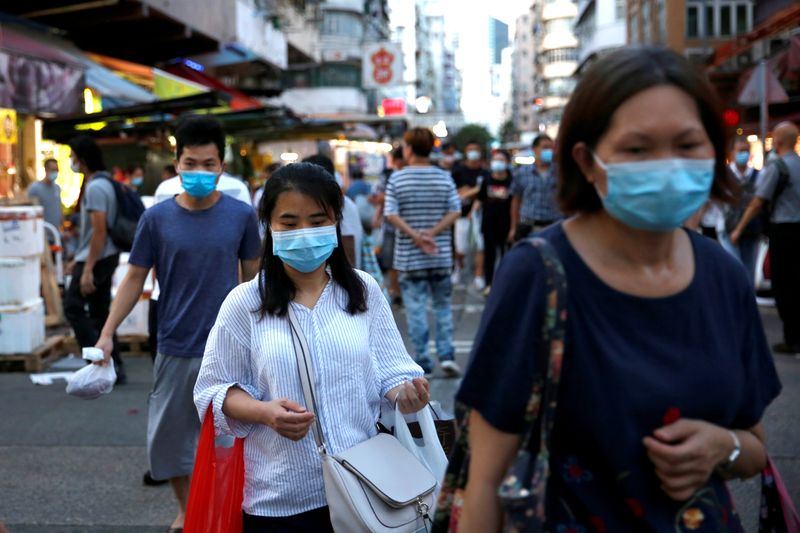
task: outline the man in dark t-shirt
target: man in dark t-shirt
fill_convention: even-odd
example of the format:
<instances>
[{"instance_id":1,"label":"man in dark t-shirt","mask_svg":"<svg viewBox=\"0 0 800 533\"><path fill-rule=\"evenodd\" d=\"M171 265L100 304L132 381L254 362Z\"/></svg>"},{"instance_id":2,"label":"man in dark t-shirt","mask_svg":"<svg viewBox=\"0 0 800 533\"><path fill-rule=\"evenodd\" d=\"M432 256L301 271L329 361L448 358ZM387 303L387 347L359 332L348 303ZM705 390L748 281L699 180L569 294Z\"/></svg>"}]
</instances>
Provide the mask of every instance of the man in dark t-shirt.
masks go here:
<instances>
[{"instance_id":1,"label":"man in dark t-shirt","mask_svg":"<svg viewBox=\"0 0 800 533\"><path fill-rule=\"evenodd\" d=\"M154 267L161 290L159 299L158 352L154 365L154 386L148 404L147 447L151 479L169 480L181 509L170 528L182 528L200 424L193 400L193 388L202 360L208 335L225 298L240 281L240 268L245 282L257 274L261 246L255 212L252 207L218 191L217 184L223 171L224 135L218 121L208 117L190 117L176 129L176 166L180 176L183 192L148 209L140 219L130 256L128 273L121 285L97 345L109 358L112 334L138 301L150 269Z\"/></svg>"},{"instance_id":2,"label":"man in dark t-shirt","mask_svg":"<svg viewBox=\"0 0 800 533\"><path fill-rule=\"evenodd\" d=\"M479 220L472 215L473 204L479 193L481 184L490 174L485 168L483 162L482 148L480 144L474 141L469 141L465 148L465 161L453 169L452 174L461 202L461 217L456 221L454 229L455 245L455 269L452 280L457 283L460 278L460 273L463 268L466 255L473 251L474 265L474 285L476 289L481 290L485 287L485 281L483 275L483 253L484 249Z\"/></svg>"}]
</instances>

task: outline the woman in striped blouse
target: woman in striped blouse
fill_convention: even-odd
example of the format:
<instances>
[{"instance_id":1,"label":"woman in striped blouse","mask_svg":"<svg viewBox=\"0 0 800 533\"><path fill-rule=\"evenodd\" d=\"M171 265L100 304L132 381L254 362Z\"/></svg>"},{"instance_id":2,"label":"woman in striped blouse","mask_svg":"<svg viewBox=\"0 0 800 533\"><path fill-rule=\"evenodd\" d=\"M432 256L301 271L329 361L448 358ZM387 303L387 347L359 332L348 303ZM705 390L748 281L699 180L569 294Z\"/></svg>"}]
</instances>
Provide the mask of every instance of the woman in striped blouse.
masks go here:
<instances>
[{"instance_id":1,"label":"woman in striped blouse","mask_svg":"<svg viewBox=\"0 0 800 533\"><path fill-rule=\"evenodd\" d=\"M302 163L289 165L274 173L265 188L258 214L267 228L260 275L232 291L222 306L209 338L194 394L201 420L210 404L213 409L217 433L245 438L244 532L332 532L326 504L321 461L309 429L315 417L305 407L287 315L291 305L308 340L316 378L317 410L330 453L337 454L375 435L381 400L399 401L403 413L421 409L429 399L428 386L421 369L407 353L389 307L376 282L368 275L352 268L345 257L338 226L342 211L342 194L333 177L318 165Z\"/></svg>"}]
</instances>

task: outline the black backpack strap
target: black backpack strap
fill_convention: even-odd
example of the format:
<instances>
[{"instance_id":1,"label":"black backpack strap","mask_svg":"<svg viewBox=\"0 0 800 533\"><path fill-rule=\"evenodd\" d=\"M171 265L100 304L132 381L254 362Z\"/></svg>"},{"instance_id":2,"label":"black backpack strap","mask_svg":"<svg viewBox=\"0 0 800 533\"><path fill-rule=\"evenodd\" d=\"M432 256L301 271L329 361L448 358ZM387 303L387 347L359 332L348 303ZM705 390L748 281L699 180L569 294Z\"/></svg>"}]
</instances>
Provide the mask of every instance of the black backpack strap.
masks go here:
<instances>
[{"instance_id":1,"label":"black backpack strap","mask_svg":"<svg viewBox=\"0 0 800 533\"><path fill-rule=\"evenodd\" d=\"M778 181L775 190L771 199L771 203L774 210L775 203L778 198L789 185L790 179L790 171L785 161L781 158L777 158L773 163L778 171Z\"/></svg>"}]
</instances>

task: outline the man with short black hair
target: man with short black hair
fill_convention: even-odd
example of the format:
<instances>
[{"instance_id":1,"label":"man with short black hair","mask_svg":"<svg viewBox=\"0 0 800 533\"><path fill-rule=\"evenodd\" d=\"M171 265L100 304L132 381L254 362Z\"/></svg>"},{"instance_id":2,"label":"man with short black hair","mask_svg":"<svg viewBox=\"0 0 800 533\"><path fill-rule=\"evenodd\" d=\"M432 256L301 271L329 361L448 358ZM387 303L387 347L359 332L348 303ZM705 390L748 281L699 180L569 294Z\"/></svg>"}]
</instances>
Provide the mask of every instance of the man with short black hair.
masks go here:
<instances>
[{"instance_id":1,"label":"man with short black hair","mask_svg":"<svg viewBox=\"0 0 800 533\"><path fill-rule=\"evenodd\" d=\"M544 228L561 219L562 215L555 200L557 178L553 163L553 154L554 142L548 135L540 134L533 142L532 146L535 158L535 164L522 166L514 173L511 191L512 196L511 211L511 227L508 240L514 242L525 238L531 233Z\"/></svg>"},{"instance_id":2,"label":"man with short black hair","mask_svg":"<svg viewBox=\"0 0 800 533\"><path fill-rule=\"evenodd\" d=\"M169 480L180 509L171 527L182 529L200 424L193 402L193 389L202 360L207 338L225 297L241 280L248 281L257 273L261 246L255 213L252 207L218 191L217 186L224 168L224 134L219 123L211 117L198 116L186 119L176 130L176 166L181 179L183 192L148 209L140 219L130 256L128 272L121 285L96 347L103 349L107 363L114 332L139 300L150 269L154 267L160 286L158 332L158 352L154 365L154 386L149 399L147 445L152 480Z\"/></svg>"},{"instance_id":3,"label":"man with short black hair","mask_svg":"<svg viewBox=\"0 0 800 533\"><path fill-rule=\"evenodd\" d=\"M483 148L477 141L471 140L465 145L465 160L451 171L461 203L461 215L455 224L454 233L455 255L455 266L453 274L453 283L460 283L460 275L464 265L464 259L471 251L473 255L473 285L476 290L481 291L485 288L485 281L483 275L484 244L479 222L473 214L473 205L482 185L483 181L489 178L491 174L484 166L483 157Z\"/></svg>"},{"instance_id":4,"label":"man with short black hair","mask_svg":"<svg viewBox=\"0 0 800 533\"><path fill-rule=\"evenodd\" d=\"M103 159L101 149L93 139L84 136L73 139L70 143L71 152L71 167L74 172L83 174L82 194L79 209L80 215L78 243L73 263L66 268L72 275L70 284L66 290L64 300L64 313L74 332L77 342L81 348L94 346L99 337L101 328L108 316L111 299L112 278L119 262L119 250L112 240L108 230L116 218L118 209L115 191ZM115 336L110 353L114 360L119 385L127 382L125 369L119 353L118 344Z\"/></svg>"}]
</instances>

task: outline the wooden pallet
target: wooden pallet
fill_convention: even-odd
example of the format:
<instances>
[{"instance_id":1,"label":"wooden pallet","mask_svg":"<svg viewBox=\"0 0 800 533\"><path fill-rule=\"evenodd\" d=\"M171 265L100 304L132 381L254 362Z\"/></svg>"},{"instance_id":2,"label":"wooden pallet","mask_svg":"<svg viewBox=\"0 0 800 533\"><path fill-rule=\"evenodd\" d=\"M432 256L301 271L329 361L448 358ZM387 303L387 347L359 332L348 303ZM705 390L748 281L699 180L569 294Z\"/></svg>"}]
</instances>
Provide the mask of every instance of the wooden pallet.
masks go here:
<instances>
[{"instance_id":1,"label":"wooden pallet","mask_svg":"<svg viewBox=\"0 0 800 533\"><path fill-rule=\"evenodd\" d=\"M13 367L15 363L22 362L26 372L40 372L44 369L45 365L53 362L61 357L64 353L67 337L63 335L55 335L47 338L43 344L30 353L5 355L0 355L0 368L8 365L3 363L9 363L9 366Z\"/></svg>"},{"instance_id":2,"label":"wooden pallet","mask_svg":"<svg viewBox=\"0 0 800 533\"><path fill-rule=\"evenodd\" d=\"M149 337L146 335L122 335L117 337L120 344L120 353L126 355L136 355L141 356L150 354L149 341Z\"/></svg>"}]
</instances>

